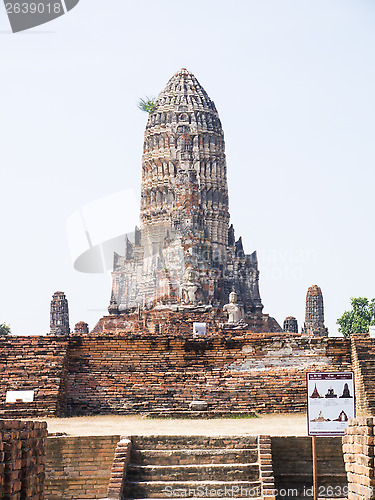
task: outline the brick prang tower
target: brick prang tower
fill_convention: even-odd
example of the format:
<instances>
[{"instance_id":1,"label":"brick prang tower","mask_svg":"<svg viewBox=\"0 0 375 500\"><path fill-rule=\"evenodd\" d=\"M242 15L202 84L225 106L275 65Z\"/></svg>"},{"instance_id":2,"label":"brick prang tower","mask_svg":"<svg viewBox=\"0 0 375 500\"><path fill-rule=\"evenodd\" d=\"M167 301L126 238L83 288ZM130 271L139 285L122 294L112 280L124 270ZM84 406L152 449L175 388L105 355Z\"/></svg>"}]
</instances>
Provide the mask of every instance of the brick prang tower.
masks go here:
<instances>
[{"instance_id":1,"label":"brick prang tower","mask_svg":"<svg viewBox=\"0 0 375 500\"><path fill-rule=\"evenodd\" d=\"M69 315L68 302L64 293L60 291L54 293L51 303L50 314L50 335L63 336L67 336L70 334L69 319Z\"/></svg>"},{"instance_id":2,"label":"brick prang tower","mask_svg":"<svg viewBox=\"0 0 375 500\"><path fill-rule=\"evenodd\" d=\"M302 334L308 335L321 336L328 336L328 330L324 324L324 312L323 297L322 292L319 286L315 285L309 287L306 296L306 302L305 321L304 326L302 330Z\"/></svg>"},{"instance_id":3,"label":"brick prang tower","mask_svg":"<svg viewBox=\"0 0 375 500\"><path fill-rule=\"evenodd\" d=\"M233 226L229 226L227 171L223 130L215 105L193 74L182 68L170 80L156 99L154 109L149 115L145 132L142 171L140 229L136 228L133 240L126 236L124 256L115 254L110 312L124 313L135 308L174 307L181 305L183 284L189 269L190 283L193 276L200 295L199 303L219 307L226 303L230 292L235 291L247 315L261 316L263 307L259 291L259 276L256 252L245 256L241 238L236 241Z\"/></svg>"}]
</instances>

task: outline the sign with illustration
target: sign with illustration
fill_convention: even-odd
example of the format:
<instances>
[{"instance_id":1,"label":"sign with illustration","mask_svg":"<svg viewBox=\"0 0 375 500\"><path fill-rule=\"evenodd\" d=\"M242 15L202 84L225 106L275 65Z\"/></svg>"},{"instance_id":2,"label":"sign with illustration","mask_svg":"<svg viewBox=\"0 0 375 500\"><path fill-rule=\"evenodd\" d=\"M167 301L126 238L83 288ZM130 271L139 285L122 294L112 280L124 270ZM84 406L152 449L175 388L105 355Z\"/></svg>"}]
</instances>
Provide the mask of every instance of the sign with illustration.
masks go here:
<instances>
[{"instance_id":1,"label":"sign with illustration","mask_svg":"<svg viewBox=\"0 0 375 500\"><path fill-rule=\"evenodd\" d=\"M355 417L354 376L353 372L315 372L307 374L308 412L308 434L311 436L339 436L344 435L348 423L348 419Z\"/></svg>"}]
</instances>

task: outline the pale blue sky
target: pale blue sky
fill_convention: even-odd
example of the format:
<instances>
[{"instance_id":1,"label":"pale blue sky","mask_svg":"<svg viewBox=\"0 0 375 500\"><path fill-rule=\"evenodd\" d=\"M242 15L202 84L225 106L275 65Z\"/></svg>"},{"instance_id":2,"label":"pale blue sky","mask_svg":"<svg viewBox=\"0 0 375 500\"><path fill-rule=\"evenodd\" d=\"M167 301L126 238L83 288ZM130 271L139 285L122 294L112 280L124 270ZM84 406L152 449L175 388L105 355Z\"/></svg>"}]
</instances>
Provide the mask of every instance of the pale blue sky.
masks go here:
<instances>
[{"instance_id":1,"label":"pale blue sky","mask_svg":"<svg viewBox=\"0 0 375 500\"><path fill-rule=\"evenodd\" d=\"M348 307L350 296L374 296L374 205L375 3L368 0L302 0L166 1L82 0L68 15L28 32L11 34L4 7L0 6L1 134L1 246L0 321L9 322L15 334L45 334L49 328L49 306L53 291L62 290L68 295L72 325L83 319L93 327L108 305L110 293L110 277L75 272L69 253L65 225L69 216L89 203L122 190L131 188L139 196L143 134L147 116L136 108L138 97L157 94L176 71L184 66L193 72L215 103L224 128L228 168L231 219L248 253L258 249L260 264L260 287L265 310L281 323L286 316L295 315L302 326L306 291L309 285L319 284L324 294L327 326L333 334L337 317ZM112 214L121 220L126 214Z\"/></svg>"}]
</instances>

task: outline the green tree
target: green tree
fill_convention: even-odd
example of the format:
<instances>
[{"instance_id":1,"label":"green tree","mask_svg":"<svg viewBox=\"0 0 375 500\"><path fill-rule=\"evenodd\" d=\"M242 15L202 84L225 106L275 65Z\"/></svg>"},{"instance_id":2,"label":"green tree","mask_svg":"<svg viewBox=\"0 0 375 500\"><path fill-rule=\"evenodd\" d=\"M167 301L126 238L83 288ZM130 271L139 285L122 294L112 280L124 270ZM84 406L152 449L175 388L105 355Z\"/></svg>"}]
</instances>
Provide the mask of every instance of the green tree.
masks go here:
<instances>
[{"instance_id":1,"label":"green tree","mask_svg":"<svg viewBox=\"0 0 375 500\"><path fill-rule=\"evenodd\" d=\"M348 337L354 333L367 333L370 325L375 325L375 299L368 300L367 298L361 297L351 298L351 311L345 311L341 317L336 321L340 326L338 330L342 333L344 337Z\"/></svg>"},{"instance_id":2,"label":"green tree","mask_svg":"<svg viewBox=\"0 0 375 500\"><path fill-rule=\"evenodd\" d=\"M138 108L141 110L146 112L150 114L151 113L155 110L156 106L156 100L155 98L151 98L146 96L145 99L140 99L138 102Z\"/></svg>"},{"instance_id":3,"label":"green tree","mask_svg":"<svg viewBox=\"0 0 375 500\"><path fill-rule=\"evenodd\" d=\"M11 331L10 326L4 323L0 324L0 336L7 335L11 334Z\"/></svg>"}]
</instances>

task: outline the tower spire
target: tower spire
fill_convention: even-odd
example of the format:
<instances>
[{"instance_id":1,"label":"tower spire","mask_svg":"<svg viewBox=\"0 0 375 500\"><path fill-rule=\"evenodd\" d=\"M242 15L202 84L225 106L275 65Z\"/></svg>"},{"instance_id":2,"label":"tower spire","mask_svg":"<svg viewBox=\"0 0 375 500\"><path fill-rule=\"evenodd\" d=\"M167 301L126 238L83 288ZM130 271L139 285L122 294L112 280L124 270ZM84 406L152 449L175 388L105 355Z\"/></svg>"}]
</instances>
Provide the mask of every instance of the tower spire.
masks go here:
<instances>
[{"instance_id":1,"label":"tower spire","mask_svg":"<svg viewBox=\"0 0 375 500\"><path fill-rule=\"evenodd\" d=\"M143 227L148 230L152 239L161 241L165 236L169 225L173 225L177 211L185 211L185 203L187 210L194 210L194 230L206 235L222 255L228 242L228 228L229 218L228 193L224 136L220 120L215 105L193 74L183 68L172 77L156 100L154 110L149 116L145 133L143 159L141 199L141 219ZM191 201L186 200L190 189Z\"/></svg>"}]
</instances>

